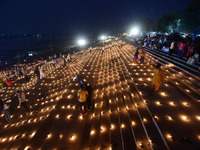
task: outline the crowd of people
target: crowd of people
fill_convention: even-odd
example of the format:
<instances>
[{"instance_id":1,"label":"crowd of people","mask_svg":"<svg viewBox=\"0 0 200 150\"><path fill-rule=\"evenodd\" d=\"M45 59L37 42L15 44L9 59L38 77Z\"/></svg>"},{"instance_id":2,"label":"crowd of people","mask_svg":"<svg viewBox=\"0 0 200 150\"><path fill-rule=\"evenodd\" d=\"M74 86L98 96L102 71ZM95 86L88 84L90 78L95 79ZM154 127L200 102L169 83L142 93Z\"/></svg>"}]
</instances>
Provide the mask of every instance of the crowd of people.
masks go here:
<instances>
[{"instance_id":1,"label":"crowd of people","mask_svg":"<svg viewBox=\"0 0 200 150\"><path fill-rule=\"evenodd\" d=\"M3 89L7 87L5 86L12 86L13 84L14 83L18 81L20 84L19 80L24 78L27 83L30 79L31 75L37 79L37 82L40 82L41 79L48 76L50 74L56 69L62 66L66 66L66 62L71 62L71 56L69 53L67 56L63 55L63 56L57 59L55 54L54 57L49 57L49 61L41 59L41 61L37 61L34 63L30 64L26 64L14 65L14 66L1 71L0 74L0 89ZM28 112L30 108L28 106L26 102L26 97L24 91L20 90L18 90L17 89L16 94L18 98L18 104L17 106L18 108L22 107L25 109L26 113ZM7 122L10 122L11 120L11 115L9 109L9 105L7 104L7 100L2 100L1 98L0 103L0 109L5 118Z\"/></svg>"},{"instance_id":2,"label":"crowd of people","mask_svg":"<svg viewBox=\"0 0 200 150\"><path fill-rule=\"evenodd\" d=\"M157 63L155 69L153 78L152 83L152 87L153 91L157 91L159 88L164 78L164 74L162 69L161 68L162 65L159 63ZM140 63L144 63L146 51L145 48L145 46L143 45L140 52L141 53L140 56ZM138 47L135 52L133 59L133 63L137 63L139 55L139 52L140 48Z\"/></svg>"},{"instance_id":3,"label":"crowd of people","mask_svg":"<svg viewBox=\"0 0 200 150\"><path fill-rule=\"evenodd\" d=\"M22 66L15 66L11 70L7 69L1 72L0 80L0 84L1 88L4 88L5 83L5 79L7 81L11 80L11 83L7 82L7 86L12 86L12 82L16 82L16 80L18 80L22 78L28 79L29 80L31 74L35 74L38 83L44 77L48 76L51 73L56 69L62 66L65 66L67 62L71 62L71 56L69 53L65 58L65 55L59 57L57 59L55 54L53 57L49 57L49 61L45 60L41 60L40 62L36 63L35 62L32 66L26 64ZM93 88L82 80L76 76L75 77L74 75L73 80L78 82L79 84L80 82L80 90L78 90L77 95L77 100L79 104L80 112L83 113L87 113L85 112L90 111L93 109L91 100L92 98L92 94ZM155 70L152 82L152 88L155 92L158 90L164 78L163 70L161 68L162 64L158 63L155 68ZM26 98L25 94L22 90L18 90L17 89L16 94L18 98L18 108L23 107L27 113L30 109L26 102ZM140 48L139 46L136 50L133 59L133 63L137 63L140 54L140 63L144 63L146 51L145 48L148 45L144 45ZM0 100L0 108L7 122L10 122L11 120L9 109L9 105L6 102L6 100ZM179 51L178 55L181 59L181 55L184 54L183 50L185 50L186 44L182 42L177 45L179 47ZM112 50L112 42L111 42L106 45L104 43L100 46L102 46L102 51L104 51L104 46L110 47L110 50ZM175 46L174 40L171 44L170 49L170 57L173 52L172 50L173 50ZM123 41L118 44L120 49L123 47L124 43ZM92 49L91 47L87 50L89 50L90 54ZM192 47L193 43L189 46ZM185 55L189 58L187 59L191 58L187 56L188 54ZM191 52L189 50L187 53ZM150 42L149 40L146 41Z\"/></svg>"},{"instance_id":4,"label":"crowd of people","mask_svg":"<svg viewBox=\"0 0 200 150\"><path fill-rule=\"evenodd\" d=\"M142 46L140 58L140 62L143 63L145 58L146 51L144 46ZM135 64L138 60L139 52L140 48L138 47L135 52L133 59L133 61Z\"/></svg>"},{"instance_id":5,"label":"crowd of people","mask_svg":"<svg viewBox=\"0 0 200 150\"><path fill-rule=\"evenodd\" d=\"M173 38L170 39L169 40L167 36L160 36L159 40L153 37L148 36L142 41L142 45L144 45L144 47L148 47L155 50L163 50L167 49L169 50L168 55L169 59L173 54L173 53L175 54L177 53L177 56L178 58L186 60L188 64L196 64L198 65L200 57L199 58L200 48L200 44L198 38L196 39L198 40L192 40L191 38L187 38L180 40L182 41L174 40L173 39ZM137 45L138 43L138 39L137 37L135 41ZM175 51L178 51L178 54L177 52ZM157 41L159 42L156 42Z\"/></svg>"},{"instance_id":6,"label":"crowd of people","mask_svg":"<svg viewBox=\"0 0 200 150\"><path fill-rule=\"evenodd\" d=\"M93 109L92 102L92 94L93 88L88 84L76 76L75 77L74 75L73 80L80 83L80 90L78 90L77 95L77 100L79 104L80 112L81 113L86 113L87 111L91 111Z\"/></svg>"}]
</instances>

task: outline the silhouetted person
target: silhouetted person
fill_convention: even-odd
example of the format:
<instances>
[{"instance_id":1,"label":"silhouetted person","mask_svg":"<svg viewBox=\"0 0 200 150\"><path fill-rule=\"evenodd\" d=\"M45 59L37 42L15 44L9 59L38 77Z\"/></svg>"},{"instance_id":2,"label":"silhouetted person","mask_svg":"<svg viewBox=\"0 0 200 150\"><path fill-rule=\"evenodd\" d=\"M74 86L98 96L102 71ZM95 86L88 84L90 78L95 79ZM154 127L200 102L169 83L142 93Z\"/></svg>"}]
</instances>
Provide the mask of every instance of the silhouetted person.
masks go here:
<instances>
[{"instance_id":1,"label":"silhouetted person","mask_svg":"<svg viewBox=\"0 0 200 150\"><path fill-rule=\"evenodd\" d=\"M40 80L40 72L38 68L39 67L36 67L35 72L35 73L37 77L37 82L41 81Z\"/></svg>"},{"instance_id":2,"label":"silhouetted person","mask_svg":"<svg viewBox=\"0 0 200 150\"><path fill-rule=\"evenodd\" d=\"M9 109L8 105L4 102L1 100L0 101L0 108L2 112L3 113L5 118L7 122L10 122L11 120Z\"/></svg>"},{"instance_id":3,"label":"silhouetted person","mask_svg":"<svg viewBox=\"0 0 200 150\"><path fill-rule=\"evenodd\" d=\"M87 103L87 109L90 110L92 109L92 103L91 105L92 100L92 96L93 88L89 85L85 83L84 85L83 85L85 90L87 90L89 95L88 96L86 101Z\"/></svg>"}]
</instances>

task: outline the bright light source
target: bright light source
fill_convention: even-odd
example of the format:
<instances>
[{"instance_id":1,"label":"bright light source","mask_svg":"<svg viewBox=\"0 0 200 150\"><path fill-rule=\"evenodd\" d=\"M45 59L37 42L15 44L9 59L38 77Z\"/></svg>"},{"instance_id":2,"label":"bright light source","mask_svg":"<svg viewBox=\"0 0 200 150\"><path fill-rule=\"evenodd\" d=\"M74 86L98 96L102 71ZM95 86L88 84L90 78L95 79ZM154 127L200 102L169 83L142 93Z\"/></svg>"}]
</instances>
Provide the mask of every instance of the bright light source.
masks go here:
<instances>
[{"instance_id":1,"label":"bright light source","mask_svg":"<svg viewBox=\"0 0 200 150\"><path fill-rule=\"evenodd\" d=\"M139 32L138 28L133 28L131 31L132 36L133 35L137 35Z\"/></svg>"},{"instance_id":2,"label":"bright light source","mask_svg":"<svg viewBox=\"0 0 200 150\"><path fill-rule=\"evenodd\" d=\"M82 39L80 39L79 41L78 39L78 43L81 47L82 46L86 44L86 41Z\"/></svg>"},{"instance_id":3,"label":"bright light source","mask_svg":"<svg viewBox=\"0 0 200 150\"><path fill-rule=\"evenodd\" d=\"M101 38L101 40L105 40L106 38L106 36L102 35Z\"/></svg>"}]
</instances>

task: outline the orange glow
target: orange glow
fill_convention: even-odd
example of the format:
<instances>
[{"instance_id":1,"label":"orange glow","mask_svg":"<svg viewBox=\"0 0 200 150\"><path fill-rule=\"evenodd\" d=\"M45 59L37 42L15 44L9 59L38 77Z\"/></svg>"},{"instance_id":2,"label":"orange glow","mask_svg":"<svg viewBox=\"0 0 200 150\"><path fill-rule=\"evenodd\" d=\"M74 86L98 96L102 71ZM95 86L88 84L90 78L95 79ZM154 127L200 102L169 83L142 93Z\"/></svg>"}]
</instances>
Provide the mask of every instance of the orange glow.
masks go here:
<instances>
[{"instance_id":1,"label":"orange glow","mask_svg":"<svg viewBox=\"0 0 200 150\"><path fill-rule=\"evenodd\" d=\"M188 122L189 120L189 118L187 116L183 115L180 116L180 117L183 121Z\"/></svg>"},{"instance_id":2,"label":"orange glow","mask_svg":"<svg viewBox=\"0 0 200 150\"><path fill-rule=\"evenodd\" d=\"M107 129L103 126L101 126L100 129L101 132L105 132L106 130Z\"/></svg>"},{"instance_id":3,"label":"orange glow","mask_svg":"<svg viewBox=\"0 0 200 150\"><path fill-rule=\"evenodd\" d=\"M68 115L67 118L67 119L71 119L72 115Z\"/></svg>"},{"instance_id":4,"label":"orange glow","mask_svg":"<svg viewBox=\"0 0 200 150\"><path fill-rule=\"evenodd\" d=\"M187 107L190 105L186 102L182 102L183 105Z\"/></svg>"},{"instance_id":5,"label":"orange glow","mask_svg":"<svg viewBox=\"0 0 200 150\"><path fill-rule=\"evenodd\" d=\"M80 115L79 118L81 121L83 119L83 115Z\"/></svg>"},{"instance_id":6,"label":"orange glow","mask_svg":"<svg viewBox=\"0 0 200 150\"><path fill-rule=\"evenodd\" d=\"M160 106L161 105L160 101L156 101L156 104Z\"/></svg>"},{"instance_id":7,"label":"orange glow","mask_svg":"<svg viewBox=\"0 0 200 150\"><path fill-rule=\"evenodd\" d=\"M53 136L52 135L51 133L47 135L47 139L49 139Z\"/></svg>"},{"instance_id":8,"label":"orange glow","mask_svg":"<svg viewBox=\"0 0 200 150\"><path fill-rule=\"evenodd\" d=\"M159 119L158 116L155 115L154 118L158 120Z\"/></svg>"},{"instance_id":9,"label":"orange glow","mask_svg":"<svg viewBox=\"0 0 200 150\"><path fill-rule=\"evenodd\" d=\"M32 132L32 134L30 136L31 139L35 134L37 132L36 131Z\"/></svg>"},{"instance_id":10,"label":"orange glow","mask_svg":"<svg viewBox=\"0 0 200 150\"><path fill-rule=\"evenodd\" d=\"M71 141L74 141L76 139L76 135L72 135L70 138Z\"/></svg>"},{"instance_id":11,"label":"orange glow","mask_svg":"<svg viewBox=\"0 0 200 150\"><path fill-rule=\"evenodd\" d=\"M58 119L59 117L59 115L57 115L54 117Z\"/></svg>"},{"instance_id":12,"label":"orange glow","mask_svg":"<svg viewBox=\"0 0 200 150\"><path fill-rule=\"evenodd\" d=\"M166 136L168 140L172 140L172 135L168 133L167 135L166 133Z\"/></svg>"},{"instance_id":13,"label":"orange glow","mask_svg":"<svg viewBox=\"0 0 200 150\"><path fill-rule=\"evenodd\" d=\"M165 92L161 92L162 97L163 96L167 96Z\"/></svg>"},{"instance_id":14,"label":"orange glow","mask_svg":"<svg viewBox=\"0 0 200 150\"><path fill-rule=\"evenodd\" d=\"M197 137L200 141L200 135L199 135Z\"/></svg>"},{"instance_id":15,"label":"orange glow","mask_svg":"<svg viewBox=\"0 0 200 150\"><path fill-rule=\"evenodd\" d=\"M170 102L168 103L172 106L175 106L175 102Z\"/></svg>"},{"instance_id":16,"label":"orange glow","mask_svg":"<svg viewBox=\"0 0 200 150\"><path fill-rule=\"evenodd\" d=\"M148 121L147 120L146 118L143 118L143 121L144 123Z\"/></svg>"},{"instance_id":17,"label":"orange glow","mask_svg":"<svg viewBox=\"0 0 200 150\"><path fill-rule=\"evenodd\" d=\"M196 116L197 120L199 120L200 122L200 116Z\"/></svg>"},{"instance_id":18,"label":"orange glow","mask_svg":"<svg viewBox=\"0 0 200 150\"><path fill-rule=\"evenodd\" d=\"M27 150L32 147L29 146L26 146L24 150Z\"/></svg>"},{"instance_id":19,"label":"orange glow","mask_svg":"<svg viewBox=\"0 0 200 150\"><path fill-rule=\"evenodd\" d=\"M139 147L142 147L144 145L140 142L138 143Z\"/></svg>"},{"instance_id":20,"label":"orange glow","mask_svg":"<svg viewBox=\"0 0 200 150\"><path fill-rule=\"evenodd\" d=\"M67 98L70 99L72 98L72 95L68 95Z\"/></svg>"},{"instance_id":21,"label":"orange glow","mask_svg":"<svg viewBox=\"0 0 200 150\"><path fill-rule=\"evenodd\" d=\"M95 134L95 131L93 130L91 130L90 134L93 135Z\"/></svg>"},{"instance_id":22,"label":"orange glow","mask_svg":"<svg viewBox=\"0 0 200 150\"><path fill-rule=\"evenodd\" d=\"M167 119L171 121L172 120L173 120L171 116L167 116Z\"/></svg>"},{"instance_id":23,"label":"orange glow","mask_svg":"<svg viewBox=\"0 0 200 150\"><path fill-rule=\"evenodd\" d=\"M131 122L132 126L135 126L137 124L133 121Z\"/></svg>"},{"instance_id":24,"label":"orange glow","mask_svg":"<svg viewBox=\"0 0 200 150\"><path fill-rule=\"evenodd\" d=\"M59 139L62 139L63 138L63 134L60 134L59 137Z\"/></svg>"},{"instance_id":25,"label":"orange glow","mask_svg":"<svg viewBox=\"0 0 200 150\"><path fill-rule=\"evenodd\" d=\"M187 92L189 93L190 92L187 88L186 91Z\"/></svg>"},{"instance_id":26,"label":"orange glow","mask_svg":"<svg viewBox=\"0 0 200 150\"><path fill-rule=\"evenodd\" d=\"M9 141L12 141L13 137L11 137L10 136Z\"/></svg>"},{"instance_id":27,"label":"orange glow","mask_svg":"<svg viewBox=\"0 0 200 150\"><path fill-rule=\"evenodd\" d=\"M151 81L151 78L147 78L148 81Z\"/></svg>"},{"instance_id":28,"label":"orange glow","mask_svg":"<svg viewBox=\"0 0 200 150\"><path fill-rule=\"evenodd\" d=\"M113 124L111 124L111 130L115 129L115 125Z\"/></svg>"}]
</instances>

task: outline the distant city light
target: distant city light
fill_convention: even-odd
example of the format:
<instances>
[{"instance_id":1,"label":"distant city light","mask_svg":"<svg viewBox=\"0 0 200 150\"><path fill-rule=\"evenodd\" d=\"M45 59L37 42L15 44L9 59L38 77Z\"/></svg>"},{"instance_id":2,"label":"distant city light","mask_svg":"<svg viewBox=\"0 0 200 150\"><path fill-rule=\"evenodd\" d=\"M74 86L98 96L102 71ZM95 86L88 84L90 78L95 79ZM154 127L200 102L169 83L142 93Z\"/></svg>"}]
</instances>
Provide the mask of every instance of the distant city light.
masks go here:
<instances>
[{"instance_id":1,"label":"distant city light","mask_svg":"<svg viewBox=\"0 0 200 150\"><path fill-rule=\"evenodd\" d=\"M86 44L86 40L82 39L80 39L79 41L78 39L78 43L81 47L82 46Z\"/></svg>"}]
</instances>

